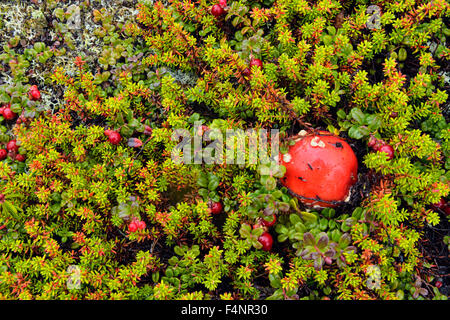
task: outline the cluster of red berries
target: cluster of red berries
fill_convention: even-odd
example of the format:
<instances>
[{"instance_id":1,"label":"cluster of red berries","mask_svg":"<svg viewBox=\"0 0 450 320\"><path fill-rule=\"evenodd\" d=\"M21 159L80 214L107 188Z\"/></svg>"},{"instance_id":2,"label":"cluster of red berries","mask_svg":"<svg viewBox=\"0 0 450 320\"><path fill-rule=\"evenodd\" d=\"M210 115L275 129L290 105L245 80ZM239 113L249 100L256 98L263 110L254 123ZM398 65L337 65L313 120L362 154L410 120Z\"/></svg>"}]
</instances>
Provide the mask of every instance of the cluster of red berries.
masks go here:
<instances>
[{"instance_id":1,"label":"cluster of red berries","mask_svg":"<svg viewBox=\"0 0 450 320\"><path fill-rule=\"evenodd\" d=\"M121 136L119 132L108 129L107 128L104 132L105 135L108 136L108 139L110 143L114 145L118 145L119 144L121 140Z\"/></svg>"},{"instance_id":2,"label":"cluster of red berries","mask_svg":"<svg viewBox=\"0 0 450 320\"><path fill-rule=\"evenodd\" d=\"M211 214L216 215L221 213L223 209L223 206L221 202L219 202L209 201L208 204L209 209L211 213Z\"/></svg>"},{"instance_id":3,"label":"cluster of red berries","mask_svg":"<svg viewBox=\"0 0 450 320\"><path fill-rule=\"evenodd\" d=\"M36 85L32 85L29 90L29 98L34 101L40 100L41 98L41 94Z\"/></svg>"},{"instance_id":4,"label":"cluster of red berries","mask_svg":"<svg viewBox=\"0 0 450 320\"><path fill-rule=\"evenodd\" d=\"M0 149L0 161L5 160L8 154L8 151L13 158L14 156L14 159L21 162L25 161L25 156L21 154L17 153L19 148L17 145L17 141L13 139L8 142L6 146L6 149Z\"/></svg>"},{"instance_id":5,"label":"cluster of red berries","mask_svg":"<svg viewBox=\"0 0 450 320\"><path fill-rule=\"evenodd\" d=\"M129 224L128 229L129 227L129 232L134 232L138 230L144 230L146 227L146 223L144 221L140 220L134 220Z\"/></svg>"},{"instance_id":6,"label":"cluster of red berries","mask_svg":"<svg viewBox=\"0 0 450 320\"><path fill-rule=\"evenodd\" d=\"M219 3L212 6L211 9L211 14L215 16L217 18L225 14L225 8L227 7L227 3L226 0L219 0Z\"/></svg>"},{"instance_id":7,"label":"cluster of red berries","mask_svg":"<svg viewBox=\"0 0 450 320\"><path fill-rule=\"evenodd\" d=\"M387 144L382 140L378 139L373 136L372 136L369 141L367 145L375 151L377 151L382 152L387 154L389 160L393 159L395 154L394 150L392 146Z\"/></svg>"},{"instance_id":8,"label":"cluster of red berries","mask_svg":"<svg viewBox=\"0 0 450 320\"><path fill-rule=\"evenodd\" d=\"M11 110L11 106L12 105L8 104L4 107L1 107L0 110L0 115L1 115L7 120L12 120L18 115Z\"/></svg>"}]
</instances>

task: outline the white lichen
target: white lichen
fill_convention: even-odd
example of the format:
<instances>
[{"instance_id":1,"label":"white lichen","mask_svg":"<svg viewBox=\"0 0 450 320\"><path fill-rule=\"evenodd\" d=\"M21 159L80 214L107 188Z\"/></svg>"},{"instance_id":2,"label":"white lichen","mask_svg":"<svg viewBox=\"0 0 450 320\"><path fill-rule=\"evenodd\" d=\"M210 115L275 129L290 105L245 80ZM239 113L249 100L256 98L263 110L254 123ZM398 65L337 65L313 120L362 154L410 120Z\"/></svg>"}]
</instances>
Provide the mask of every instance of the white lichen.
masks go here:
<instances>
[{"instance_id":1,"label":"white lichen","mask_svg":"<svg viewBox=\"0 0 450 320\"><path fill-rule=\"evenodd\" d=\"M288 163L292 160L292 156L288 153L287 153L283 155L283 161L287 163Z\"/></svg>"},{"instance_id":2,"label":"white lichen","mask_svg":"<svg viewBox=\"0 0 450 320\"><path fill-rule=\"evenodd\" d=\"M312 147L316 147L325 148L326 145L325 144L319 137L315 137L311 140L310 144Z\"/></svg>"}]
</instances>

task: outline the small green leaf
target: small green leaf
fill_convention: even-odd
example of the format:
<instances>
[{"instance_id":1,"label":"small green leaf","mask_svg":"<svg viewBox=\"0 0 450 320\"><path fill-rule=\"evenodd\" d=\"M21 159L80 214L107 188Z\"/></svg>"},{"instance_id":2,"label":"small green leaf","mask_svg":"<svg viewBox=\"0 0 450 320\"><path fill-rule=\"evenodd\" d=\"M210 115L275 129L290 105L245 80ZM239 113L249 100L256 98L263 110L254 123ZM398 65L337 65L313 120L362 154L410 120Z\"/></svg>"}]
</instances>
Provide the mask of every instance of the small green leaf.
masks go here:
<instances>
[{"instance_id":1,"label":"small green leaf","mask_svg":"<svg viewBox=\"0 0 450 320\"><path fill-rule=\"evenodd\" d=\"M287 234L279 234L277 238L278 242L283 242L287 240L288 236Z\"/></svg>"},{"instance_id":2,"label":"small green leaf","mask_svg":"<svg viewBox=\"0 0 450 320\"><path fill-rule=\"evenodd\" d=\"M219 185L220 183L218 178L216 176L214 179L210 179L210 180L208 184L208 189L211 191L215 190Z\"/></svg>"},{"instance_id":3,"label":"small green leaf","mask_svg":"<svg viewBox=\"0 0 450 320\"><path fill-rule=\"evenodd\" d=\"M303 233L307 230L304 224L300 222L297 222L295 225L295 230L299 232Z\"/></svg>"},{"instance_id":4,"label":"small green leaf","mask_svg":"<svg viewBox=\"0 0 450 320\"><path fill-rule=\"evenodd\" d=\"M368 115L366 119L366 123L371 131L375 131L380 128L381 124L381 119L376 115Z\"/></svg>"},{"instance_id":5,"label":"small green leaf","mask_svg":"<svg viewBox=\"0 0 450 320\"><path fill-rule=\"evenodd\" d=\"M360 127L356 125L355 125L351 127L350 128L348 132L350 138L356 139L360 139L364 137L364 134L360 131Z\"/></svg>"},{"instance_id":6,"label":"small green leaf","mask_svg":"<svg viewBox=\"0 0 450 320\"><path fill-rule=\"evenodd\" d=\"M201 188L198 190L198 194L205 199L208 199L208 195L209 193L207 189Z\"/></svg>"},{"instance_id":7,"label":"small green leaf","mask_svg":"<svg viewBox=\"0 0 450 320\"><path fill-rule=\"evenodd\" d=\"M200 175L197 181L197 183L200 187L207 188L208 184L208 181L206 176L204 175Z\"/></svg>"},{"instance_id":8,"label":"small green leaf","mask_svg":"<svg viewBox=\"0 0 450 320\"><path fill-rule=\"evenodd\" d=\"M288 228L282 224L278 224L275 228L275 231L278 233L282 234L286 234L288 232Z\"/></svg>"},{"instance_id":9,"label":"small green leaf","mask_svg":"<svg viewBox=\"0 0 450 320\"><path fill-rule=\"evenodd\" d=\"M364 124L365 115L364 114L361 110L362 109L356 108L352 108L350 112L352 118L360 124Z\"/></svg>"},{"instance_id":10,"label":"small green leaf","mask_svg":"<svg viewBox=\"0 0 450 320\"><path fill-rule=\"evenodd\" d=\"M295 224L300 223L302 222L300 217L298 216L300 215L295 214L291 214L289 217L290 222L295 225Z\"/></svg>"},{"instance_id":11,"label":"small green leaf","mask_svg":"<svg viewBox=\"0 0 450 320\"><path fill-rule=\"evenodd\" d=\"M267 177L265 184L265 188L270 191L270 190L274 190L276 186L276 182L275 178L268 176L270 177Z\"/></svg>"},{"instance_id":12,"label":"small green leaf","mask_svg":"<svg viewBox=\"0 0 450 320\"><path fill-rule=\"evenodd\" d=\"M335 230L331 231L331 240L334 242L338 242L342 234L343 233L339 230L337 229L333 229Z\"/></svg>"},{"instance_id":13,"label":"small green leaf","mask_svg":"<svg viewBox=\"0 0 450 320\"><path fill-rule=\"evenodd\" d=\"M323 218L319 220L319 228L321 231L325 231L328 227L328 220L325 218Z\"/></svg>"},{"instance_id":14,"label":"small green leaf","mask_svg":"<svg viewBox=\"0 0 450 320\"><path fill-rule=\"evenodd\" d=\"M351 241L351 236L347 233L343 233L339 240L339 245L342 249L343 248L347 247L350 243Z\"/></svg>"},{"instance_id":15,"label":"small green leaf","mask_svg":"<svg viewBox=\"0 0 450 320\"><path fill-rule=\"evenodd\" d=\"M174 249L174 251L177 255L182 256L183 256L185 252L184 251L180 246L175 246Z\"/></svg>"}]
</instances>

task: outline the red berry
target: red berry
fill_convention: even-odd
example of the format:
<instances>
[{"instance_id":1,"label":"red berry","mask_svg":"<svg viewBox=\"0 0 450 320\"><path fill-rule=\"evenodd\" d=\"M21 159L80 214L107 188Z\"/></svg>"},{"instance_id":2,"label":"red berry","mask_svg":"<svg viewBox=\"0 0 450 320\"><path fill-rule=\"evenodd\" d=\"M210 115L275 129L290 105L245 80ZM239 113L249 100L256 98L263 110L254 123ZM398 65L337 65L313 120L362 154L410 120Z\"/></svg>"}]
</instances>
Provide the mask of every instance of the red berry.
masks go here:
<instances>
[{"instance_id":1,"label":"red berry","mask_svg":"<svg viewBox=\"0 0 450 320\"><path fill-rule=\"evenodd\" d=\"M450 206L446 205L445 209L444 210L445 214L448 216L450 216Z\"/></svg>"},{"instance_id":2,"label":"red berry","mask_svg":"<svg viewBox=\"0 0 450 320\"><path fill-rule=\"evenodd\" d=\"M294 145L289 147L288 153L280 155L281 164L286 167L286 171L281 183L291 191L296 194L305 205L310 206L331 207L335 206L340 202L346 200L351 188L358 180L358 160L350 145L344 140L327 132L323 131L312 135L308 135L297 141Z\"/></svg>"},{"instance_id":3,"label":"red berry","mask_svg":"<svg viewBox=\"0 0 450 320\"><path fill-rule=\"evenodd\" d=\"M219 4L218 2L219 6L222 6L220 7L225 8L227 5L227 1L225 0L219 0Z\"/></svg>"},{"instance_id":4,"label":"red berry","mask_svg":"<svg viewBox=\"0 0 450 320\"><path fill-rule=\"evenodd\" d=\"M218 4L214 5L213 5L211 9L211 14L215 16L216 17L218 17L224 14L225 12L225 10Z\"/></svg>"},{"instance_id":5,"label":"red berry","mask_svg":"<svg viewBox=\"0 0 450 320\"><path fill-rule=\"evenodd\" d=\"M130 232L134 232L137 231L138 227L137 223L134 221L130 223L129 226L129 230Z\"/></svg>"},{"instance_id":6,"label":"red berry","mask_svg":"<svg viewBox=\"0 0 450 320\"><path fill-rule=\"evenodd\" d=\"M10 120L14 119L17 115L9 108L11 107L5 107L3 111L3 116L6 120Z\"/></svg>"},{"instance_id":7,"label":"red berry","mask_svg":"<svg viewBox=\"0 0 450 320\"><path fill-rule=\"evenodd\" d=\"M264 232L258 239L258 243L259 241L262 245L262 250L266 251L270 251L272 247L273 242L273 238L272 237L268 232Z\"/></svg>"},{"instance_id":8,"label":"red berry","mask_svg":"<svg viewBox=\"0 0 450 320\"><path fill-rule=\"evenodd\" d=\"M438 280L438 281L435 282L435 285L438 289L442 287L442 282Z\"/></svg>"},{"instance_id":9,"label":"red berry","mask_svg":"<svg viewBox=\"0 0 450 320\"><path fill-rule=\"evenodd\" d=\"M29 92L29 96L31 100L39 100L41 98L41 94L36 85L34 85L30 87Z\"/></svg>"},{"instance_id":10,"label":"red berry","mask_svg":"<svg viewBox=\"0 0 450 320\"><path fill-rule=\"evenodd\" d=\"M222 206L221 202L210 202L209 207L211 211L211 213L215 215L221 213L223 208L223 204Z\"/></svg>"},{"instance_id":11,"label":"red berry","mask_svg":"<svg viewBox=\"0 0 450 320\"><path fill-rule=\"evenodd\" d=\"M446 201L442 198L439 200L440 201L434 204L432 204L433 207L439 209L444 209L446 205Z\"/></svg>"},{"instance_id":12,"label":"red berry","mask_svg":"<svg viewBox=\"0 0 450 320\"><path fill-rule=\"evenodd\" d=\"M0 161L6 159L7 155L7 150L3 149L0 149Z\"/></svg>"},{"instance_id":13,"label":"red berry","mask_svg":"<svg viewBox=\"0 0 450 320\"><path fill-rule=\"evenodd\" d=\"M251 72L249 68L245 68L242 72L243 75L247 77L249 77L251 74Z\"/></svg>"},{"instance_id":14,"label":"red berry","mask_svg":"<svg viewBox=\"0 0 450 320\"><path fill-rule=\"evenodd\" d=\"M116 131L111 131L109 135L109 139L110 143L112 143L114 145L118 145L120 143L121 139L121 135Z\"/></svg>"},{"instance_id":15,"label":"red berry","mask_svg":"<svg viewBox=\"0 0 450 320\"><path fill-rule=\"evenodd\" d=\"M105 129L104 132L105 135L108 136L109 136L112 131L113 133L113 131L109 129Z\"/></svg>"},{"instance_id":16,"label":"red berry","mask_svg":"<svg viewBox=\"0 0 450 320\"><path fill-rule=\"evenodd\" d=\"M382 142L377 141L373 147L371 148L375 151L379 151L379 149L385 144L380 143Z\"/></svg>"},{"instance_id":17,"label":"red berry","mask_svg":"<svg viewBox=\"0 0 450 320\"><path fill-rule=\"evenodd\" d=\"M261 60L256 58L252 58L250 62L250 69L253 66L258 66L256 67L262 68L263 63L262 62Z\"/></svg>"},{"instance_id":18,"label":"red berry","mask_svg":"<svg viewBox=\"0 0 450 320\"><path fill-rule=\"evenodd\" d=\"M389 160L393 159L394 157L394 150L392 146L388 145L383 145L377 150L380 152L386 153L388 156Z\"/></svg>"},{"instance_id":19,"label":"red berry","mask_svg":"<svg viewBox=\"0 0 450 320\"><path fill-rule=\"evenodd\" d=\"M15 159L20 162L24 162L25 160L25 156L21 154L17 154Z\"/></svg>"},{"instance_id":20,"label":"red berry","mask_svg":"<svg viewBox=\"0 0 450 320\"><path fill-rule=\"evenodd\" d=\"M372 136L369 140L368 143L368 147L372 148L375 147L376 143L377 145L378 139Z\"/></svg>"},{"instance_id":21,"label":"red berry","mask_svg":"<svg viewBox=\"0 0 450 320\"><path fill-rule=\"evenodd\" d=\"M274 214L273 217L271 221L268 221L263 218L262 217L261 222L264 226L269 227L273 226L275 224L276 220L276 216Z\"/></svg>"},{"instance_id":22,"label":"red berry","mask_svg":"<svg viewBox=\"0 0 450 320\"><path fill-rule=\"evenodd\" d=\"M16 140L12 140L7 143L6 147L8 151L18 151L18 147L16 143Z\"/></svg>"},{"instance_id":23,"label":"red berry","mask_svg":"<svg viewBox=\"0 0 450 320\"><path fill-rule=\"evenodd\" d=\"M262 223L261 220L263 219L259 219L257 223L252 226L253 229L264 228L264 226L260 223Z\"/></svg>"},{"instance_id":24,"label":"red berry","mask_svg":"<svg viewBox=\"0 0 450 320\"><path fill-rule=\"evenodd\" d=\"M138 221L137 224L138 229L141 229L142 230L146 228L146 223L143 221Z\"/></svg>"}]
</instances>

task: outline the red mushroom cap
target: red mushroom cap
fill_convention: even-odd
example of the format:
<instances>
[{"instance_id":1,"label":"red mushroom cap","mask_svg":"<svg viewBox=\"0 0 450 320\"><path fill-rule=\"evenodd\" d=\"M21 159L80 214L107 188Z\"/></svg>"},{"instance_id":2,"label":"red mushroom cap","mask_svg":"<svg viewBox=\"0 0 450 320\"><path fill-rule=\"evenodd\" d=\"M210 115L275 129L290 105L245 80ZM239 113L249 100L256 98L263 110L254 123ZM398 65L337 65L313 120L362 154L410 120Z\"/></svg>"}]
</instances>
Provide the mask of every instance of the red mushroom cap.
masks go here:
<instances>
[{"instance_id":1,"label":"red mushroom cap","mask_svg":"<svg viewBox=\"0 0 450 320\"><path fill-rule=\"evenodd\" d=\"M350 188L357 180L357 176L358 164L357 159L350 145L342 139L327 132L321 132L320 134L306 136L302 138L294 145L290 147L288 153L280 156L280 163L286 167L286 172L281 181L284 186L297 195L301 197L300 200L307 205L325 207L336 207L335 202L345 201L349 194ZM323 202L319 200L328 201Z\"/></svg>"}]
</instances>

